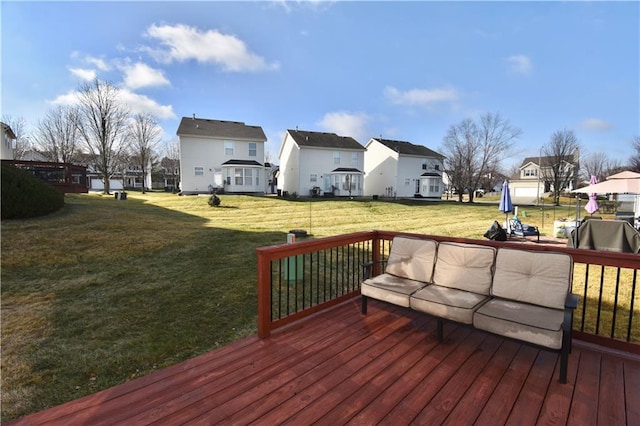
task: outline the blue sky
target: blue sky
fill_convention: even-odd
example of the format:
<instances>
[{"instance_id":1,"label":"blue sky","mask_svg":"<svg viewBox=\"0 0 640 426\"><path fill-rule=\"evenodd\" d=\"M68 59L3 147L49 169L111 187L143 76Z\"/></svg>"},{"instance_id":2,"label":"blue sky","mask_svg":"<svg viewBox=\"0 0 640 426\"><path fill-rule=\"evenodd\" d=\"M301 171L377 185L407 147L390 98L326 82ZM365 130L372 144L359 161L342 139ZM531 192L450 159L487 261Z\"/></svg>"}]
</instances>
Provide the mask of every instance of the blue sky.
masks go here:
<instances>
[{"instance_id":1,"label":"blue sky","mask_svg":"<svg viewBox=\"0 0 640 426\"><path fill-rule=\"evenodd\" d=\"M631 154L630 138L640 134L640 2L280 2L0 2L2 47L1 114L25 118L30 131L54 105L67 103L82 82L96 77L117 84L131 110L152 112L158 116L167 140L174 138L181 116L191 116L244 122L264 128L271 159L274 163L286 129L328 131L353 137L364 145L372 137L404 140L438 150L450 125L487 112L497 112L523 131L522 137L514 143L515 157L505 159L505 167L527 156L535 156L556 130L573 129L584 147L582 155L601 152L624 162Z\"/></svg>"}]
</instances>

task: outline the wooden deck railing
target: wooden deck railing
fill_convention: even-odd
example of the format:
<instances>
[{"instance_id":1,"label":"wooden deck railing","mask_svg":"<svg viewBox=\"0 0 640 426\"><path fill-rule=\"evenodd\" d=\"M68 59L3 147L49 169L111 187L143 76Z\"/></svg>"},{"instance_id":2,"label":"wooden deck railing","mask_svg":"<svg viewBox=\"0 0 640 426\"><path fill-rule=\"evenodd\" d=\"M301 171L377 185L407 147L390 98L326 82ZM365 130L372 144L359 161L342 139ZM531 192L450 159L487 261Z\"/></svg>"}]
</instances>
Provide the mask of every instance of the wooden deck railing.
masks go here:
<instances>
[{"instance_id":1,"label":"wooden deck railing","mask_svg":"<svg viewBox=\"0 0 640 426\"><path fill-rule=\"evenodd\" d=\"M258 260L258 335L266 338L272 330L358 295L364 272L363 263L384 259L388 253L390 242L396 234L420 238L469 243L498 247L506 246L524 248L528 250L562 252L570 254L574 260L573 292L580 295L580 304L574 316L574 336L580 339L640 354L640 295L638 271L640 267L640 255L595 251L532 243L504 242L382 231L369 231L260 248L256 249Z\"/></svg>"}]
</instances>

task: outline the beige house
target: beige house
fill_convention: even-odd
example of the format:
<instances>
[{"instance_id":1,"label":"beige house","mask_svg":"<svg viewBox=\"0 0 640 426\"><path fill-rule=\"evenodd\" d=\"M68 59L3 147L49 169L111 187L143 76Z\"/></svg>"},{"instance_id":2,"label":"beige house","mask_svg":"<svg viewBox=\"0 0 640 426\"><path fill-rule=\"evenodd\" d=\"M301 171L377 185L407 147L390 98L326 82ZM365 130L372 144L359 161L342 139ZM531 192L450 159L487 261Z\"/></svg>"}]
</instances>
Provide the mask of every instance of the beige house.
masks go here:
<instances>
[{"instance_id":1,"label":"beige house","mask_svg":"<svg viewBox=\"0 0 640 426\"><path fill-rule=\"evenodd\" d=\"M511 178L509 182L511 195L514 202L536 204L541 197L548 195L553 189L553 182L550 182L548 177L552 175L551 171L556 157L528 157L524 159L519 168L519 175ZM560 169L569 180L568 187L564 190L569 191L574 190L575 182L575 178L579 171L579 159L577 151L574 155L565 157L561 160Z\"/></svg>"}]
</instances>

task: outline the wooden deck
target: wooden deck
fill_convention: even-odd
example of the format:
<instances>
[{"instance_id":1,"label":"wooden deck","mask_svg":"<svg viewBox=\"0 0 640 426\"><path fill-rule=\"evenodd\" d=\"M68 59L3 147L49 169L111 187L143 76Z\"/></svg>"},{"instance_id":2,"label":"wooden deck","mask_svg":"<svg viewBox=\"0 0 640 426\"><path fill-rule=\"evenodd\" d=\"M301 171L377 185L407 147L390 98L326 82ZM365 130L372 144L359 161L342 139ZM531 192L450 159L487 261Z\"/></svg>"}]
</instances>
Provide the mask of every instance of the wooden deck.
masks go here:
<instances>
[{"instance_id":1,"label":"wooden deck","mask_svg":"<svg viewBox=\"0 0 640 426\"><path fill-rule=\"evenodd\" d=\"M610 352L576 341L570 358L568 384L562 385L557 381L558 355L506 340L462 326L445 325L445 343L439 344L435 337L435 321L427 316L371 300L367 317L360 315L358 298L274 333L269 339L248 338L169 368L78 400L17 420L11 424L164 424L284 424L303 425L316 422L329 425L346 424L477 424L482 425L515 424L640 425L640 356Z\"/></svg>"}]
</instances>

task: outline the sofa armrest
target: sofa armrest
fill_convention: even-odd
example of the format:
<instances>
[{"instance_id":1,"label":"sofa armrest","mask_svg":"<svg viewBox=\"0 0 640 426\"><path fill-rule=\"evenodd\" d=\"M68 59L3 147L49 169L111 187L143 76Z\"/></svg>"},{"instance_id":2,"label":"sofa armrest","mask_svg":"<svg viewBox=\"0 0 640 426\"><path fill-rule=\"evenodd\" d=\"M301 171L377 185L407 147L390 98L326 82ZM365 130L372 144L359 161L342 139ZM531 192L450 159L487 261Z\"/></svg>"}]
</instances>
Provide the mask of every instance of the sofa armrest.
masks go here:
<instances>
[{"instance_id":1,"label":"sofa armrest","mask_svg":"<svg viewBox=\"0 0 640 426\"><path fill-rule=\"evenodd\" d=\"M372 261L366 262L362 264L363 270L363 280L365 280L372 277L372 273L373 267L376 263L381 265L385 264L388 260L381 260L376 262Z\"/></svg>"},{"instance_id":2,"label":"sofa armrest","mask_svg":"<svg viewBox=\"0 0 640 426\"><path fill-rule=\"evenodd\" d=\"M579 296L574 294L569 293L565 300L564 319L562 327L564 332L571 332L573 323L573 313L574 309L576 309L578 304Z\"/></svg>"},{"instance_id":3,"label":"sofa armrest","mask_svg":"<svg viewBox=\"0 0 640 426\"><path fill-rule=\"evenodd\" d=\"M565 308L576 309L578 304L579 298L579 296L575 294L569 293L566 298L565 303Z\"/></svg>"}]
</instances>

